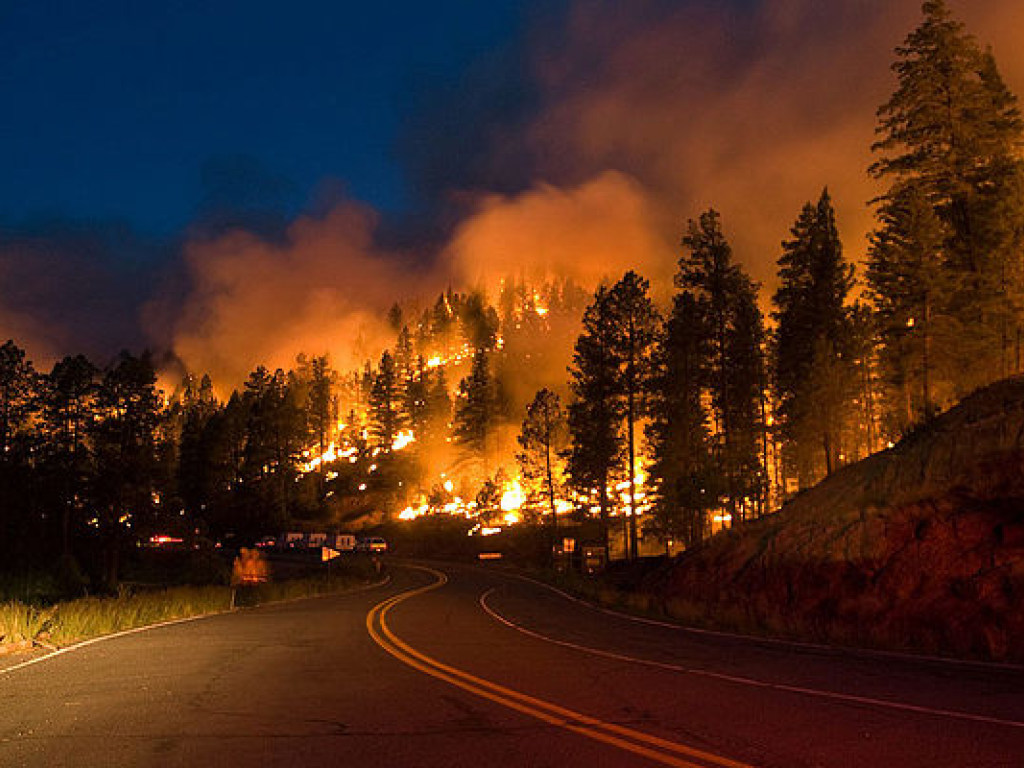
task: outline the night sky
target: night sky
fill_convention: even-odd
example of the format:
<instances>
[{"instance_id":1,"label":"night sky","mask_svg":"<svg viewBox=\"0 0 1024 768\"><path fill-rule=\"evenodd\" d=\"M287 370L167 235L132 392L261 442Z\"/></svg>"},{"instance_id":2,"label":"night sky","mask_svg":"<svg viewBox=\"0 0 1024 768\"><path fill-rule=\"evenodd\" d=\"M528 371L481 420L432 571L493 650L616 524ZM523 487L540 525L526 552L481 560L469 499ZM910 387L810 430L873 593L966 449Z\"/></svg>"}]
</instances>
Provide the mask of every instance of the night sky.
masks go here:
<instances>
[{"instance_id":1,"label":"night sky","mask_svg":"<svg viewBox=\"0 0 1024 768\"><path fill-rule=\"evenodd\" d=\"M63 354L82 351L102 362L122 348L150 348L234 380L258 362L286 366L296 351L330 352L341 365L358 359L351 345L394 302L448 286L492 286L499 272L571 274L587 286L636 268L669 291L684 222L712 205L720 211L739 259L770 292L779 246L801 205L830 187L850 261L863 259L874 189L867 175L876 107L891 94L893 49L919 21L919 0L630 0L342 3L334 2L0 2L0 102L0 338L13 338L44 366ZM981 41L992 44L1010 88L1024 91L1024 55L1015 37L1024 24L1024 5L1017 0L949 3Z\"/></svg>"},{"instance_id":2,"label":"night sky","mask_svg":"<svg viewBox=\"0 0 1024 768\"><path fill-rule=\"evenodd\" d=\"M153 234L175 234L207 205L271 206L293 212L309 204L326 179L343 180L352 195L388 212L410 206L409 179L395 151L404 124L415 119L429 93L456 84L470 65L515 39L522 24L521 3L503 0L480 3L367 3L180 0L176 2L65 2L7 3L0 15L0 48L5 52L0 91L6 117L0 125L0 211L9 223L47 215L96 220L119 219Z\"/></svg>"}]
</instances>

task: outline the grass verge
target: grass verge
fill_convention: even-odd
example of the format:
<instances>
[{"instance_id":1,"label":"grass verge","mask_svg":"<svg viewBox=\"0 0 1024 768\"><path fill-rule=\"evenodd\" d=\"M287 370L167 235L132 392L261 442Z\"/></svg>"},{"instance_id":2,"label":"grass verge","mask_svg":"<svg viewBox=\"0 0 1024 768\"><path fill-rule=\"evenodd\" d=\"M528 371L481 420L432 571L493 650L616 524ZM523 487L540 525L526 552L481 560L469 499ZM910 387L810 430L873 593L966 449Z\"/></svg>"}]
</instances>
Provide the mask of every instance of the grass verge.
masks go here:
<instances>
[{"instance_id":1,"label":"grass verge","mask_svg":"<svg viewBox=\"0 0 1024 768\"><path fill-rule=\"evenodd\" d=\"M62 602L42 608L11 601L0 605L0 653L31 642L61 647L95 637L167 621L227 611L234 606L243 607L328 594L375 581L374 575L361 571L334 573L330 579L320 576L266 583L249 589L235 591L226 586L183 586L121 594L116 597L92 597Z\"/></svg>"}]
</instances>

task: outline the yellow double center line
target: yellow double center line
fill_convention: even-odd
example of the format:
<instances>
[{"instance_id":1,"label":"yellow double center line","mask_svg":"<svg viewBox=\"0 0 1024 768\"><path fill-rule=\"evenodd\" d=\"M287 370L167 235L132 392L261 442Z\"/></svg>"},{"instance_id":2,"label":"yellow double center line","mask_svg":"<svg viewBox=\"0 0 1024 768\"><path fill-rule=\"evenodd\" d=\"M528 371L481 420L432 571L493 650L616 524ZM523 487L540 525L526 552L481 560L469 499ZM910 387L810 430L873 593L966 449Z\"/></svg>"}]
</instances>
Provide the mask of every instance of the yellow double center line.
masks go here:
<instances>
[{"instance_id":1,"label":"yellow double center line","mask_svg":"<svg viewBox=\"0 0 1024 768\"><path fill-rule=\"evenodd\" d=\"M706 768L710 765L726 768L751 768L745 764L616 724L603 721L505 687L450 666L416 650L396 636L387 625L386 616L391 609L403 601L441 587L448 581L444 573L428 568L420 568L434 575L436 582L396 595L378 604L367 614L366 625L371 638L387 652L410 667L481 697L555 726L648 758L659 763L680 768Z\"/></svg>"}]
</instances>

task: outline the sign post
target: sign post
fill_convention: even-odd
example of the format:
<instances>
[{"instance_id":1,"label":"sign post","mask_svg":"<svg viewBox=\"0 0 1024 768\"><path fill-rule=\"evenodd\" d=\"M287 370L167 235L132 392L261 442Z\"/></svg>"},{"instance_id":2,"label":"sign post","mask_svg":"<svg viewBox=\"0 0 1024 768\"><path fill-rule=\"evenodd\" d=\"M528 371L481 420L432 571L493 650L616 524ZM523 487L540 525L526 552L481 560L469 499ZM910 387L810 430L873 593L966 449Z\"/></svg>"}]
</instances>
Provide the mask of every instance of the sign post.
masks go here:
<instances>
[{"instance_id":1,"label":"sign post","mask_svg":"<svg viewBox=\"0 0 1024 768\"><path fill-rule=\"evenodd\" d=\"M341 555L340 552L330 547L324 546L321 549L321 554L322 562L327 562L327 579L329 585L331 581L331 560Z\"/></svg>"}]
</instances>

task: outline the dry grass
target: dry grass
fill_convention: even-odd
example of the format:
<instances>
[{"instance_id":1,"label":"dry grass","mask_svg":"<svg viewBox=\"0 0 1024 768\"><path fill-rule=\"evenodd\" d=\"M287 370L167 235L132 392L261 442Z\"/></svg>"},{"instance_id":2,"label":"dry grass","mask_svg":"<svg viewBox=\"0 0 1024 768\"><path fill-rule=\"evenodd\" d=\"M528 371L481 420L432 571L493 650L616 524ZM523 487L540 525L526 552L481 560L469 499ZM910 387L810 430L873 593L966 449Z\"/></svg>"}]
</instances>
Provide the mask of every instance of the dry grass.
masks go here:
<instances>
[{"instance_id":1,"label":"dry grass","mask_svg":"<svg viewBox=\"0 0 1024 768\"><path fill-rule=\"evenodd\" d=\"M94 637L177 619L227 611L234 605L254 605L315 596L340 591L368 580L363 573L341 573L330 580L320 577L266 583L246 592L244 600L234 600L242 595L242 591L233 596L231 588L224 586L186 586L124 594L116 597L92 597L58 603L48 608L39 608L12 601L0 605L0 647L28 641L44 641L57 646L64 646Z\"/></svg>"}]
</instances>

